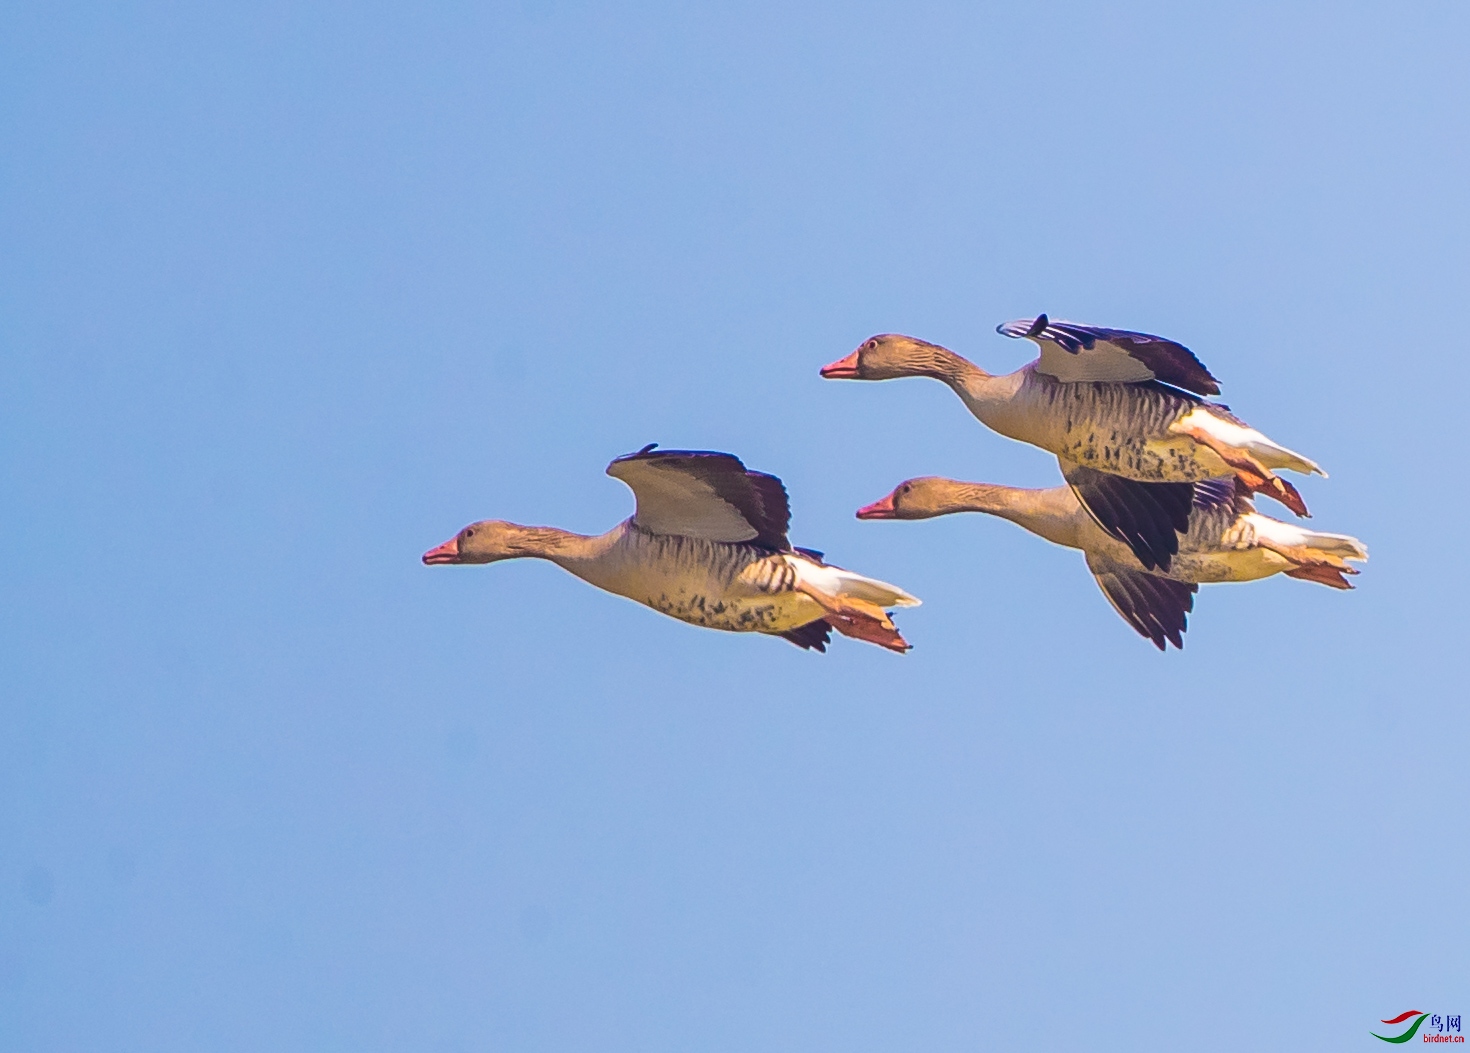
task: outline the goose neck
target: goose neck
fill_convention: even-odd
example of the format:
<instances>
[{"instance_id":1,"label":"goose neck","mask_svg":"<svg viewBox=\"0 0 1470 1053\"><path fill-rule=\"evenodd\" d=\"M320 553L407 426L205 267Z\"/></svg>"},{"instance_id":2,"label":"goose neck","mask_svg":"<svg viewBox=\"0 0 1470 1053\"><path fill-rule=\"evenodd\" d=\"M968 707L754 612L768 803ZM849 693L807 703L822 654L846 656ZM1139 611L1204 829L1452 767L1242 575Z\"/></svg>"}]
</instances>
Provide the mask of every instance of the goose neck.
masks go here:
<instances>
[{"instance_id":1,"label":"goose neck","mask_svg":"<svg viewBox=\"0 0 1470 1053\"><path fill-rule=\"evenodd\" d=\"M527 551L527 555L545 559L586 580L597 565L605 562L614 555L614 550L624 531L626 524L622 524L603 535L583 535L556 528L527 528L535 531L534 551Z\"/></svg>"},{"instance_id":2,"label":"goose neck","mask_svg":"<svg viewBox=\"0 0 1470 1053\"><path fill-rule=\"evenodd\" d=\"M1025 378L1023 370L1003 375L991 375L960 358L965 367L940 377L960 398L975 417L992 429L1008 436L1013 431L1008 418Z\"/></svg>"},{"instance_id":3,"label":"goose neck","mask_svg":"<svg viewBox=\"0 0 1470 1053\"><path fill-rule=\"evenodd\" d=\"M951 499L963 510L983 512L1010 521L1039 536L1066 547L1080 548L1079 519L1080 508L1068 488L1030 489L979 483L956 483Z\"/></svg>"}]
</instances>

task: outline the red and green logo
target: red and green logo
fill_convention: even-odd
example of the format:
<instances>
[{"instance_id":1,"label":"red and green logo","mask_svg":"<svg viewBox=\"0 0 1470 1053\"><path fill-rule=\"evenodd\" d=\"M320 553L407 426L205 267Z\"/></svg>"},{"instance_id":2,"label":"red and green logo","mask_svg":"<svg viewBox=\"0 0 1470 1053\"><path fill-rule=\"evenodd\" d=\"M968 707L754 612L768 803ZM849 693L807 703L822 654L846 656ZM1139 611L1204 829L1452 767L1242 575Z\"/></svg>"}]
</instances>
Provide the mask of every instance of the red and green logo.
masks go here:
<instances>
[{"instance_id":1,"label":"red and green logo","mask_svg":"<svg viewBox=\"0 0 1470 1053\"><path fill-rule=\"evenodd\" d=\"M1382 1023L1389 1025L1399 1025L1412 1018L1416 1018L1408 1029L1398 1036L1388 1037L1371 1032L1373 1036L1383 1041L1393 1043L1407 1043L1412 1039L1425 1019L1429 1014L1415 1010L1411 1010L1400 1014L1394 1018L1383 1020Z\"/></svg>"}]
</instances>

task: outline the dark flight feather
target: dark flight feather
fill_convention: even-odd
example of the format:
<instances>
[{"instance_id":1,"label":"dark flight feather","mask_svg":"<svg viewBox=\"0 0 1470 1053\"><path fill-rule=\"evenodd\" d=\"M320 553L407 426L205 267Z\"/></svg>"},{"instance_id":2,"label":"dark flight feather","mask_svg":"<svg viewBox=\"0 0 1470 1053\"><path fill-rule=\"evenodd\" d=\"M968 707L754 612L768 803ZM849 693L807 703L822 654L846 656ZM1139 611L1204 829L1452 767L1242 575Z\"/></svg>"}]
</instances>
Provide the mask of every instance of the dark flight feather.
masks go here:
<instances>
[{"instance_id":1,"label":"dark flight feather","mask_svg":"<svg viewBox=\"0 0 1470 1053\"><path fill-rule=\"evenodd\" d=\"M1109 564L1096 564L1089 558L1089 564L1102 591L1120 615L1137 631L1162 651L1166 649L1166 641L1182 650L1183 635L1187 629L1187 614L1191 611L1198 585L1174 580Z\"/></svg>"},{"instance_id":2,"label":"dark flight feather","mask_svg":"<svg viewBox=\"0 0 1470 1053\"><path fill-rule=\"evenodd\" d=\"M1179 535L1188 532L1190 511L1194 503L1196 484L1187 482L1141 482L1076 465L1064 469L1064 476L1086 510L1105 532L1128 545L1145 568L1167 571L1179 546Z\"/></svg>"},{"instance_id":3,"label":"dark flight feather","mask_svg":"<svg viewBox=\"0 0 1470 1053\"><path fill-rule=\"evenodd\" d=\"M803 649L811 649L821 653L825 652L830 641L831 625L822 618L793 629L777 634Z\"/></svg>"}]
</instances>

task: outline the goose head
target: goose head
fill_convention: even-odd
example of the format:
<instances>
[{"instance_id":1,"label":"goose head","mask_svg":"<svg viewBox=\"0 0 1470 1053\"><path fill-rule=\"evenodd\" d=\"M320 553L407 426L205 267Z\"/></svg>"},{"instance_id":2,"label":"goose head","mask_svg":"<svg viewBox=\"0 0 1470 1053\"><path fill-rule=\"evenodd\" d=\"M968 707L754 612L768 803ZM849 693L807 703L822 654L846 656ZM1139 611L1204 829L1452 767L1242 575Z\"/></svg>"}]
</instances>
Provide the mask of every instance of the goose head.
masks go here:
<instances>
[{"instance_id":1,"label":"goose head","mask_svg":"<svg viewBox=\"0 0 1470 1053\"><path fill-rule=\"evenodd\" d=\"M858 510L856 514L857 518L867 520L918 520L964 511L979 510L975 490L983 484L964 484L943 477L921 477L908 480L900 484L887 496Z\"/></svg>"},{"instance_id":2,"label":"goose head","mask_svg":"<svg viewBox=\"0 0 1470 1053\"><path fill-rule=\"evenodd\" d=\"M484 520L467 526L452 538L424 554L421 561L426 565L449 564L485 564L507 559L540 554L531 529L504 521Z\"/></svg>"},{"instance_id":3,"label":"goose head","mask_svg":"<svg viewBox=\"0 0 1470 1053\"><path fill-rule=\"evenodd\" d=\"M901 334L879 334L868 339L849 355L820 369L821 377L832 379L884 380L910 376L929 376L943 379L951 370L958 356L944 347Z\"/></svg>"}]
</instances>

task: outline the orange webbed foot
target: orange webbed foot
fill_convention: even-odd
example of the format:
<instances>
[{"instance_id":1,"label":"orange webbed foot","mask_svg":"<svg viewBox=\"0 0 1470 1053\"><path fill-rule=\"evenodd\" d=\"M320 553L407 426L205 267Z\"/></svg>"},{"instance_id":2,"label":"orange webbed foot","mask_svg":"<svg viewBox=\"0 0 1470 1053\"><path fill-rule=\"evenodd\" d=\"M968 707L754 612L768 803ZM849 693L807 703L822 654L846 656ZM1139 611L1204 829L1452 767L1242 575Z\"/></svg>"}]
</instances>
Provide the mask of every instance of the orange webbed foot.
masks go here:
<instances>
[{"instance_id":1,"label":"orange webbed foot","mask_svg":"<svg viewBox=\"0 0 1470 1053\"><path fill-rule=\"evenodd\" d=\"M1344 574L1355 575L1358 571L1350 567L1337 567L1324 564L1311 564L1293 568L1284 572L1288 576L1302 580L1312 581L1335 589L1350 590L1355 587L1343 577Z\"/></svg>"},{"instance_id":2,"label":"orange webbed foot","mask_svg":"<svg viewBox=\"0 0 1470 1053\"><path fill-rule=\"evenodd\" d=\"M1238 472L1238 476L1251 492L1270 496L1284 505L1299 517L1311 518L1302 496L1292 484L1270 472L1264 478L1253 472Z\"/></svg>"},{"instance_id":3,"label":"orange webbed foot","mask_svg":"<svg viewBox=\"0 0 1470 1053\"><path fill-rule=\"evenodd\" d=\"M912 648L890 621L887 626L859 611L828 612L827 620L841 633L852 638L875 644L897 653L904 653Z\"/></svg>"},{"instance_id":4,"label":"orange webbed foot","mask_svg":"<svg viewBox=\"0 0 1470 1053\"><path fill-rule=\"evenodd\" d=\"M901 635L885 610L875 604L850 596L834 597L812 588L800 589L823 606L826 620L841 634L880 646L898 653L903 653L912 648Z\"/></svg>"}]
</instances>

